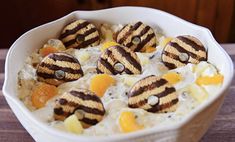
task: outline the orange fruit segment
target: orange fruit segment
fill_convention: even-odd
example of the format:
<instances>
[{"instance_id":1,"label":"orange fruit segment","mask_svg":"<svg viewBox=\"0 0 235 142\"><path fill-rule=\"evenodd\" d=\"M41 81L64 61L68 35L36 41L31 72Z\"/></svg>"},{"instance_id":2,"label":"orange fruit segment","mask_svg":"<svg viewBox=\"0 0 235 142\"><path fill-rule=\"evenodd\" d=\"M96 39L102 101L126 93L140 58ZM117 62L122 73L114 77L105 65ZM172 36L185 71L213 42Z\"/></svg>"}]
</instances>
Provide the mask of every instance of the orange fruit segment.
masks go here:
<instances>
[{"instance_id":1,"label":"orange fruit segment","mask_svg":"<svg viewBox=\"0 0 235 142\"><path fill-rule=\"evenodd\" d=\"M149 46L147 47L143 47L145 48L141 49L141 52L150 53L154 52L155 50L156 52L156 48L154 47Z\"/></svg>"},{"instance_id":2,"label":"orange fruit segment","mask_svg":"<svg viewBox=\"0 0 235 142\"><path fill-rule=\"evenodd\" d=\"M163 76L161 76L169 82L169 83L174 84L175 84L182 80L182 79L181 75L175 72L169 72L165 74Z\"/></svg>"},{"instance_id":3,"label":"orange fruit segment","mask_svg":"<svg viewBox=\"0 0 235 142\"><path fill-rule=\"evenodd\" d=\"M90 85L90 90L94 92L97 96L102 97L106 91L111 85L115 84L116 81L115 80L113 77L107 74L99 74L95 75L91 80Z\"/></svg>"},{"instance_id":4,"label":"orange fruit segment","mask_svg":"<svg viewBox=\"0 0 235 142\"><path fill-rule=\"evenodd\" d=\"M137 123L136 118L135 120L135 116L132 112L126 111L124 113L123 111L120 115L119 120L119 124L122 132L125 133L133 132L139 130L143 129L145 127Z\"/></svg>"},{"instance_id":5,"label":"orange fruit segment","mask_svg":"<svg viewBox=\"0 0 235 142\"><path fill-rule=\"evenodd\" d=\"M58 91L56 87L55 86L44 83L42 83L40 84L33 89L31 98L32 102L32 104L36 109L44 107L48 100L55 96L56 94L57 96Z\"/></svg>"},{"instance_id":6,"label":"orange fruit segment","mask_svg":"<svg viewBox=\"0 0 235 142\"><path fill-rule=\"evenodd\" d=\"M224 76L220 74L217 74L213 76L202 76L197 78L196 83L199 85L217 85L222 83L224 78Z\"/></svg>"},{"instance_id":7,"label":"orange fruit segment","mask_svg":"<svg viewBox=\"0 0 235 142\"><path fill-rule=\"evenodd\" d=\"M51 46L46 46L48 47L44 47L39 50L39 53L44 57L50 54L50 53L54 53L60 51L56 48Z\"/></svg>"},{"instance_id":8,"label":"orange fruit segment","mask_svg":"<svg viewBox=\"0 0 235 142\"><path fill-rule=\"evenodd\" d=\"M145 52L147 53L151 53L157 50L156 49L155 47L146 47Z\"/></svg>"}]
</instances>

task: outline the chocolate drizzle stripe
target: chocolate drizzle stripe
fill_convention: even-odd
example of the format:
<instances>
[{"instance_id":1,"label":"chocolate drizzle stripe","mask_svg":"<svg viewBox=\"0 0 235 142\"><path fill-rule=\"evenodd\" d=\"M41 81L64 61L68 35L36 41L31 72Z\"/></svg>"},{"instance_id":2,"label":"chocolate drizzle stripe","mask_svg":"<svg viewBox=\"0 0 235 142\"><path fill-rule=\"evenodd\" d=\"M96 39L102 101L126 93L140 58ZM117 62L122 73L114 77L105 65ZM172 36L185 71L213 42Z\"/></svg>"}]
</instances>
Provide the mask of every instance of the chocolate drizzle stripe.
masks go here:
<instances>
[{"instance_id":1,"label":"chocolate drizzle stripe","mask_svg":"<svg viewBox=\"0 0 235 142\"><path fill-rule=\"evenodd\" d=\"M204 47L197 44L197 43L190 39L182 36L178 36L177 38L185 43L189 45L197 51L202 50L200 51L205 51L205 48Z\"/></svg>"},{"instance_id":2,"label":"chocolate drizzle stripe","mask_svg":"<svg viewBox=\"0 0 235 142\"><path fill-rule=\"evenodd\" d=\"M87 32L86 30L84 34L82 34L84 38L85 37L97 31L96 28L93 28L89 29ZM68 47L74 44L75 42L76 44L77 39L75 38L66 42L64 42L64 44L67 48Z\"/></svg>"},{"instance_id":3,"label":"chocolate drizzle stripe","mask_svg":"<svg viewBox=\"0 0 235 142\"><path fill-rule=\"evenodd\" d=\"M176 92L175 88L173 87L166 87L164 91L159 93L154 96L156 96L160 98L164 97L174 92Z\"/></svg>"},{"instance_id":4,"label":"chocolate drizzle stripe","mask_svg":"<svg viewBox=\"0 0 235 142\"><path fill-rule=\"evenodd\" d=\"M63 79L56 78L54 74L50 74L39 72L37 72L37 76L41 77L46 80L47 79L55 79L61 81L66 81L67 82L76 80L79 78L61 78Z\"/></svg>"},{"instance_id":5,"label":"chocolate drizzle stripe","mask_svg":"<svg viewBox=\"0 0 235 142\"><path fill-rule=\"evenodd\" d=\"M99 59L100 64L101 64L108 70L113 74L115 75L116 73L112 65L106 60L102 58ZM102 71L102 73L103 73L103 72Z\"/></svg>"},{"instance_id":6,"label":"chocolate drizzle stripe","mask_svg":"<svg viewBox=\"0 0 235 142\"><path fill-rule=\"evenodd\" d=\"M118 34L129 25L126 25L124 26L117 32L116 32L115 36L116 34L116 39L114 39L118 42L121 40L117 41Z\"/></svg>"},{"instance_id":7,"label":"chocolate drizzle stripe","mask_svg":"<svg viewBox=\"0 0 235 142\"><path fill-rule=\"evenodd\" d=\"M55 75L53 74L44 73L40 72L36 71L38 72L36 72L37 76L42 77L44 79L54 79L55 77Z\"/></svg>"},{"instance_id":8,"label":"chocolate drizzle stripe","mask_svg":"<svg viewBox=\"0 0 235 142\"><path fill-rule=\"evenodd\" d=\"M95 108L88 107L74 102L69 101L66 106L69 106L74 108L74 112L73 113L77 110L80 109L87 113L95 114L99 115L103 115L106 113L104 112L106 111Z\"/></svg>"},{"instance_id":9,"label":"chocolate drizzle stripe","mask_svg":"<svg viewBox=\"0 0 235 142\"><path fill-rule=\"evenodd\" d=\"M151 108L147 109L148 112L155 112L162 111L167 108L169 108L174 105L178 103L178 98L175 99L170 102L160 105L155 105Z\"/></svg>"},{"instance_id":10,"label":"chocolate drizzle stripe","mask_svg":"<svg viewBox=\"0 0 235 142\"><path fill-rule=\"evenodd\" d=\"M65 53L61 54L51 54L47 57L54 60L54 61L58 61L56 60L61 61L65 61L73 63L79 63L79 62L75 57L74 59L71 55L71 58L70 55L64 55L62 54L66 54Z\"/></svg>"},{"instance_id":11,"label":"chocolate drizzle stripe","mask_svg":"<svg viewBox=\"0 0 235 142\"><path fill-rule=\"evenodd\" d=\"M92 44L98 41L99 41L99 36L95 36L97 37L94 37L83 42L76 47L74 48L80 49L78 48L83 48L87 47L87 46Z\"/></svg>"},{"instance_id":12,"label":"chocolate drizzle stripe","mask_svg":"<svg viewBox=\"0 0 235 142\"><path fill-rule=\"evenodd\" d=\"M145 45L145 44L151 40L151 39L155 37L155 35L153 32L152 34L148 34L146 38L139 44L137 46L134 51L137 52L141 50Z\"/></svg>"},{"instance_id":13,"label":"chocolate drizzle stripe","mask_svg":"<svg viewBox=\"0 0 235 142\"><path fill-rule=\"evenodd\" d=\"M127 72L125 73L132 75L130 74L134 74L132 71L127 68L126 67L124 71Z\"/></svg>"},{"instance_id":14,"label":"chocolate drizzle stripe","mask_svg":"<svg viewBox=\"0 0 235 142\"><path fill-rule=\"evenodd\" d=\"M187 50L182 47L177 43L173 42L170 42L169 45L175 48L178 52L183 53L187 53L188 54L193 58L198 59L199 57L195 54ZM172 47L167 47L170 48Z\"/></svg>"},{"instance_id":15,"label":"chocolate drizzle stripe","mask_svg":"<svg viewBox=\"0 0 235 142\"><path fill-rule=\"evenodd\" d=\"M174 87L168 87L170 88L166 87L165 90L157 94L150 94L156 96L159 98L165 97L166 96L176 91ZM134 104L129 104L130 107L135 108L140 107L146 104L147 102L147 98L145 98L145 99L138 102Z\"/></svg>"},{"instance_id":16,"label":"chocolate drizzle stripe","mask_svg":"<svg viewBox=\"0 0 235 142\"><path fill-rule=\"evenodd\" d=\"M119 46L115 46L115 50L116 48L117 50L122 56L123 57L131 64L138 70L141 71L142 69L140 63L136 62L138 61L132 57L131 54L121 47Z\"/></svg>"},{"instance_id":17,"label":"chocolate drizzle stripe","mask_svg":"<svg viewBox=\"0 0 235 142\"><path fill-rule=\"evenodd\" d=\"M129 25L124 26L124 28L121 30L119 31L119 34L122 34L123 30L125 30L126 28L129 28L129 30L126 33L123 34L123 36L117 41L119 44L123 44L124 41L125 41L128 36L131 34L131 31L130 30L131 30L131 27ZM120 36L120 35L119 36Z\"/></svg>"},{"instance_id":18,"label":"chocolate drizzle stripe","mask_svg":"<svg viewBox=\"0 0 235 142\"><path fill-rule=\"evenodd\" d=\"M48 69L56 71L57 70L61 70L67 73L75 74L79 74L83 75L83 72L80 67L80 69L75 69L67 67L63 67L53 64L48 64L44 62L43 61L40 65L40 66L45 67L49 68Z\"/></svg>"},{"instance_id":19,"label":"chocolate drizzle stripe","mask_svg":"<svg viewBox=\"0 0 235 142\"><path fill-rule=\"evenodd\" d=\"M94 125L98 123L99 121L95 119L91 119L84 117L81 119L79 120L89 125Z\"/></svg>"},{"instance_id":20,"label":"chocolate drizzle stripe","mask_svg":"<svg viewBox=\"0 0 235 142\"><path fill-rule=\"evenodd\" d=\"M140 22L138 22L134 25L133 26L131 29L133 31L138 29L143 23L139 21Z\"/></svg>"},{"instance_id":21,"label":"chocolate drizzle stripe","mask_svg":"<svg viewBox=\"0 0 235 142\"><path fill-rule=\"evenodd\" d=\"M63 115L64 113L63 109L60 107L58 108L54 108L54 113L58 115Z\"/></svg>"},{"instance_id":22,"label":"chocolate drizzle stripe","mask_svg":"<svg viewBox=\"0 0 235 142\"><path fill-rule=\"evenodd\" d=\"M135 35L140 37L147 33L150 29L150 27L149 26L145 26L145 28L137 35ZM126 45L127 47L131 47L133 44L131 39L131 42L127 43Z\"/></svg>"},{"instance_id":23,"label":"chocolate drizzle stripe","mask_svg":"<svg viewBox=\"0 0 235 142\"><path fill-rule=\"evenodd\" d=\"M123 43L133 32L134 31L138 29L142 24L142 22L137 22L136 24L130 27L129 31L124 34L122 38L118 41L120 44L124 44ZM121 34L121 31L120 32Z\"/></svg>"},{"instance_id":24,"label":"chocolate drizzle stripe","mask_svg":"<svg viewBox=\"0 0 235 142\"><path fill-rule=\"evenodd\" d=\"M70 94L74 96L75 97L77 97L83 100L91 100L96 102L101 103L101 101L96 95L92 94L86 94L83 92L76 91L72 90L71 92L70 90Z\"/></svg>"},{"instance_id":25,"label":"chocolate drizzle stripe","mask_svg":"<svg viewBox=\"0 0 235 142\"><path fill-rule=\"evenodd\" d=\"M181 61L178 55L177 55L173 53L167 52L169 51L164 51L163 53L164 55L169 57L184 64L187 64L188 63L188 59L187 61Z\"/></svg>"},{"instance_id":26,"label":"chocolate drizzle stripe","mask_svg":"<svg viewBox=\"0 0 235 142\"><path fill-rule=\"evenodd\" d=\"M177 66L175 64L163 61L162 61L167 68L172 69L177 68Z\"/></svg>"},{"instance_id":27,"label":"chocolate drizzle stripe","mask_svg":"<svg viewBox=\"0 0 235 142\"><path fill-rule=\"evenodd\" d=\"M142 86L139 88L135 90L129 94L128 93L128 97L132 97L137 96L143 93L144 92L151 90L152 90L157 87L160 87L168 83L165 79L161 79L156 81L155 81L150 84L146 85L147 86ZM145 78L146 79L149 77Z\"/></svg>"},{"instance_id":28,"label":"chocolate drizzle stripe","mask_svg":"<svg viewBox=\"0 0 235 142\"><path fill-rule=\"evenodd\" d=\"M63 33L61 34L60 39L62 39L72 34L74 34L79 30L85 27L90 24L89 22L85 21L85 22L78 24L75 28L68 30L67 30Z\"/></svg>"},{"instance_id":29,"label":"chocolate drizzle stripe","mask_svg":"<svg viewBox=\"0 0 235 142\"><path fill-rule=\"evenodd\" d=\"M98 74L103 73L97 66L96 70Z\"/></svg>"},{"instance_id":30,"label":"chocolate drizzle stripe","mask_svg":"<svg viewBox=\"0 0 235 142\"><path fill-rule=\"evenodd\" d=\"M156 47L156 43L155 42L152 46L152 47Z\"/></svg>"}]
</instances>

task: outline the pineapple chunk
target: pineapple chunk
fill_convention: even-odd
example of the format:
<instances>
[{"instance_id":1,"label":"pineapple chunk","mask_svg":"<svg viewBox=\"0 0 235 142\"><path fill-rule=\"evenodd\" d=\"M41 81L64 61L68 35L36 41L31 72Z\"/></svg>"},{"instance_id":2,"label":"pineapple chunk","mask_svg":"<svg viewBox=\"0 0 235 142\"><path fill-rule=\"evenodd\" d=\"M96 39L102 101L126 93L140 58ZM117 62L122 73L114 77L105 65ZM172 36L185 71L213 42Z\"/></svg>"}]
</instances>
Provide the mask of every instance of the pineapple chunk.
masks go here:
<instances>
[{"instance_id":1,"label":"pineapple chunk","mask_svg":"<svg viewBox=\"0 0 235 142\"><path fill-rule=\"evenodd\" d=\"M81 50L77 51L76 50L75 54L81 64L85 64L83 63L86 62L90 57L90 55L87 51Z\"/></svg>"},{"instance_id":2,"label":"pineapple chunk","mask_svg":"<svg viewBox=\"0 0 235 142\"><path fill-rule=\"evenodd\" d=\"M136 122L135 116L132 112L124 111L126 112L122 112L120 115L119 119L119 123L121 130L123 133L127 133L137 131L143 129L144 127Z\"/></svg>"},{"instance_id":3,"label":"pineapple chunk","mask_svg":"<svg viewBox=\"0 0 235 142\"><path fill-rule=\"evenodd\" d=\"M119 45L119 44L113 41L110 41L106 42L102 45L100 49L102 52L106 50L104 49L110 48L108 47Z\"/></svg>"},{"instance_id":4,"label":"pineapple chunk","mask_svg":"<svg viewBox=\"0 0 235 142\"><path fill-rule=\"evenodd\" d=\"M139 78L129 75L123 75L123 83L128 86L131 86L135 84L133 83L136 83L139 79Z\"/></svg>"},{"instance_id":5,"label":"pineapple chunk","mask_svg":"<svg viewBox=\"0 0 235 142\"><path fill-rule=\"evenodd\" d=\"M178 73L174 72L169 72L163 75L164 80L165 79L171 84L175 84L182 80L182 76Z\"/></svg>"},{"instance_id":6,"label":"pineapple chunk","mask_svg":"<svg viewBox=\"0 0 235 142\"><path fill-rule=\"evenodd\" d=\"M189 94L200 103L201 103L207 99L209 95L208 94L205 89L201 87L196 84L191 84L189 87L190 94L189 92Z\"/></svg>"},{"instance_id":7,"label":"pineapple chunk","mask_svg":"<svg viewBox=\"0 0 235 142\"><path fill-rule=\"evenodd\" d=\"M150 61L148 57L144 55L146 54L143 53L137 53L138 58L140 59L141 65L145 65L150 63Z\"/></svg>"},{"instance_id":8,"label":"pineapple chunk","mask_svg":"<svg viewBox=\"0 0 235 142\"><path fill-rule=\"evenodd\" d=\"M80 122L75 114L74 114L70 116L64 120L64 124L67 131L77 134L81 134L83 132L83 128Z\"/></svg>"},{"instance_id":9,"label":"pineapple chunk","mask_svg":"<svg viewBox=\"0 0 235 142\"><path fill-rule=\"evenodd\" d=\"M160 42L160 46L163 47L165 47L167 44L168 43L173 39L171 37L167 37L165 38Z\"/></svg>"}]
</instances>

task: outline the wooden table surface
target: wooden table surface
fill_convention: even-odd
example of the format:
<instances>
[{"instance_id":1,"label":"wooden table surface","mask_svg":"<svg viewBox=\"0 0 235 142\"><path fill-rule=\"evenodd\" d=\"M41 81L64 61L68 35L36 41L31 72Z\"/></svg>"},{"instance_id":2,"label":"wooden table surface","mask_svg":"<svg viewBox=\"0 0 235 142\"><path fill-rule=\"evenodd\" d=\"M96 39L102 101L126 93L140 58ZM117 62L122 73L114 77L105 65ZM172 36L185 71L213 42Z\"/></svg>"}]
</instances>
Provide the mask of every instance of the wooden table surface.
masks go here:
<instances>
[{"instance_id":1,"label":"wooden table surface","mask_svg":"<svg viewBox=\"0 0 235 142\"><path fill-rule=\"evenodd\" d=\"M13 113L9 107L2 93L2 87L4 80L4 68L5 58L7 51L8 50L1 49L0 52L0 142L35 142L32 138L22 126ZM230 88L230 92L229 94L225 99L225 101L218 115L217 115L213 124L201 140L201 142L235 142L235 81L234 79ZM222 44L222 45L227 52L228 52L232 59L235 64L235 44Z\"/></svg>"}]
</instances>

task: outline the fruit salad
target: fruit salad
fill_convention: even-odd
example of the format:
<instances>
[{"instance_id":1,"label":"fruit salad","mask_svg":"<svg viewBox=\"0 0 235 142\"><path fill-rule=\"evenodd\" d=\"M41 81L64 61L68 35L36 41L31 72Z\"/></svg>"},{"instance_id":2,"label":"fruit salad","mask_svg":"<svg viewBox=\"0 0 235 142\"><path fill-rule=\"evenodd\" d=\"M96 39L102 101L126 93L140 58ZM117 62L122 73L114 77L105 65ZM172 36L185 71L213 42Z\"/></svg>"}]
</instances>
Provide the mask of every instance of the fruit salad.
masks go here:
<instances>
[{"instance_id":1,"label":"fruit salad","mask_svg":"<svg viewBox=\"0 0 235 142\"><path fill-rule=\"evenodd\" d=\"M99 24L82 19L78 19L65 26L61 29L61 34L51 39L44 43L27 58L24 65L18 74L18 84L19 98L33 114L36 117L47 125L68 133L72 133L76 135L112 135L122 133L131 133L149 128L169 125L173 125L183 120L186 116L191 114L198 106L212 98L219 90L223 84L224 76L217 67L208 61L207 46L202 43L199 39L191 35L180 35L173 37L165 35L143 21L132 22L123 24L111 25L105 23Z\"/></svg>"}]
</instances>

